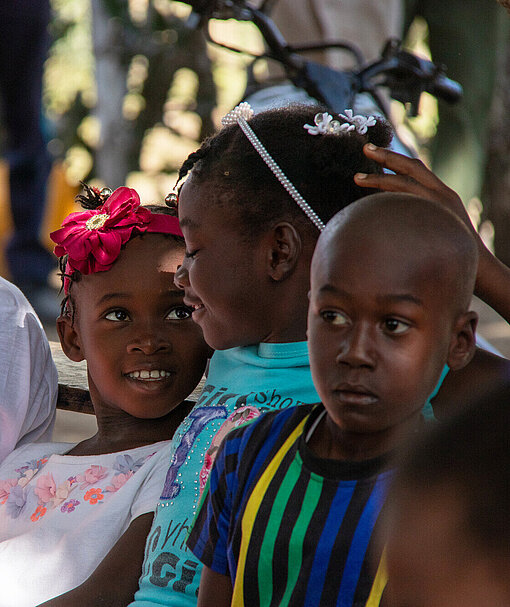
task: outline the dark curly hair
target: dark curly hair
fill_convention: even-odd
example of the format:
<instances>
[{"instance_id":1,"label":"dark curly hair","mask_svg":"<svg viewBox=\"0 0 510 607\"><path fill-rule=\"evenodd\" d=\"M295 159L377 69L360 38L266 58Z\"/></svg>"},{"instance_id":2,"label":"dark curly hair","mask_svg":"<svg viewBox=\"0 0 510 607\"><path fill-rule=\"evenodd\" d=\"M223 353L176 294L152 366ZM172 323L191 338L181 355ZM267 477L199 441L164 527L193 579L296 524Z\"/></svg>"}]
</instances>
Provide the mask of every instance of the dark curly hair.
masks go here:
<instances>
[{"instance_id":1,"label":"dark curly hair","mask_svg":"<svg viewBox=\"0 0 510 607\"><path fill-rule=\"evenodd\" d=\"M87 210L94 210L102 206L107 200L112 191L107 187L102 190L89 186L82 182L83 192L79 194L75 197L75 201ZM82 274L77 270L73 270L72 274L66 273L67 255L58 258L61 282L61 291L64 291L64 281L67 277L70 281L69 293L63 299L61 303L61 315L72 313L73 321L77 305L71 301L71 295L70 291L73 283L78 282L81 278ZM173 205L166 206L155 204L142 205L153 214L162 214L177 217L177 207ZM166 238L173 240L180 247L185 248L185 243L183 237L172 234L161 234ZM134 233L130 239L144 236L144 234ZM125 248L126 242L121 248Z\"/></svg>"},{"instance_id":2,"label":"dark curly hair","mask_svg":"<svg viewBox=\"0 0 510 607\"><path fill-rule=\"evenodd\" d=\"M392 138L391 126L382 118L363 135L355 131L343 132L339 135L310 135L304 127L306 123L313 124L315 115L326 110L319 106L295 104L286 107L266 111L252 117L249 121L250 126L290 180L325 224L338 211L357 199L374 192L357 186L352 178L357 172L380 173L382 168L363 154L362 146L368 142L387 148ZM215 135L205 140L199 149L188 157L179 171L178 183L192 170L193 181L198 184L207 184L214 193L214 203L238 205L241 222L248 234L255 235L279 219L290 219L318 236L317 230L306 217L266 165L238 125L234 124L223 128Z\"/></svg>"}]
</instances>

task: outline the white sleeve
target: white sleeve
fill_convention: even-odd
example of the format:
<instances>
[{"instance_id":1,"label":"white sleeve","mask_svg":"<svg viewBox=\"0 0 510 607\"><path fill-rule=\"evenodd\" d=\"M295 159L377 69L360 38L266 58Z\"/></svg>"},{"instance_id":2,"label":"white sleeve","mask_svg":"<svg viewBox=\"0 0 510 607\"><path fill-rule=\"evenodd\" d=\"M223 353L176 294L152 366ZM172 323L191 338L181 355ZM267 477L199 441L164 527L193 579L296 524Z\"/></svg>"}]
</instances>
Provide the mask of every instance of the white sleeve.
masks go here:
<instances>
[{"instance_id":1,"label":"white sleeve","mask_svg":"<svg viewBox=\"0 0 510 607\"><path fill-rule=\"evenodd\" d=\"M144 479L139 487L131 508L131 521L139 516L150 512L154 512L160 498L164 484L167 471L170 465L170 455L172 451L172 443L170 440L166 445L159 449L144 466L148 466Z\"/></svg>"},{"instance_id":2,"label":"white sleeve","mask_svg":"<svg viewBox=\"0 0 510 607\"><path fill-rule=\"evenodd\" d=\"M57 372L51 354L48 341L41 324L33 309L19 289L0 277L0 462L17 446L37 441L50 441L55 417L58 385Z\"/></svg>"}]
</instances>

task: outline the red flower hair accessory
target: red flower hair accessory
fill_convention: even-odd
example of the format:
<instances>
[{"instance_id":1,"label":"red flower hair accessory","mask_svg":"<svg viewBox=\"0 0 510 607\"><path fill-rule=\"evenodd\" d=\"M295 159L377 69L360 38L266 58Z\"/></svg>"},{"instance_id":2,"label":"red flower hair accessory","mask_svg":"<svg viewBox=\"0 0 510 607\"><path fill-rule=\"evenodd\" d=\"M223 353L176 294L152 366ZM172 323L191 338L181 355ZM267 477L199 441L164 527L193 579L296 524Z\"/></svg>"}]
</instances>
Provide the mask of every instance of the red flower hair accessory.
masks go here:
<instances>
[{"instance_id":1,"label":"red flower hair accessory","mask_svg":"<svg viewBox=\"0 0 510 607\"><path fill-rule=\"evenodd\" d=\"M83 275L109 270L119 255L122 246L134 236L144 233L158 233L182 236L177 217L161 214L154 214L142 206L137 192L133 189L119 186L111 195L102 206L96 209L73 213L64 219L61 228L51 233L50 237L56 244L54 251L59 258L67 254L66 275L78 270ZM69 281L67 278L64 285L65 293L69 292Z\"/></svg>"}]
</instances>

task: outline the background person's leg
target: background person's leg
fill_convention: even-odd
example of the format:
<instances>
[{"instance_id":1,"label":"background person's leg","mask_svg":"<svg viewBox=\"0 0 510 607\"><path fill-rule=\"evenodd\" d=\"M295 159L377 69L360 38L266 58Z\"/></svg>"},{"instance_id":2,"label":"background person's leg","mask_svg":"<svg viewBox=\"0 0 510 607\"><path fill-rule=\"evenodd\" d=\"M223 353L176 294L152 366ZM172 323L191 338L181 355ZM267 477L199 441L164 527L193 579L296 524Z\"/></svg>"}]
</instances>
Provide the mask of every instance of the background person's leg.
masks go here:
<instances>
[{"instance_id":1,"label":"background person's leg","mask_svg":"<svg viewBox=\"0 0 510 607\"><path fill-rule=\"evenodd\" d=\"M378 57L388 37L399 37L402 26L402 17L401 0L278 0L271 15L286 39L291 43L319 42L329 40L345 40L359 47L367 60L373 60ZM338 69L346 69L353 66L351 55L337 51L330 51L323 53L316 53L309 57Z\"/></svg>"},{"instance_id":2,"label":"background person's leg","mask_svg":"<svg viewBox=\"0 0 510 607\"><path fill-rule=\"evenodd\" d=\"M7 137L6 159L9 165L9 179L11 206L14 224L14 233L7 247L6 255L11 279L23 288L30 290L46 283L48 273L56 266L53 257L40 243L39 234L46 201L46 187L50 169L50 162L41 127L42 74L48 47L49 0L0 0L0 96L2 104L2 121Z\"/></svg>"}]
</instances>

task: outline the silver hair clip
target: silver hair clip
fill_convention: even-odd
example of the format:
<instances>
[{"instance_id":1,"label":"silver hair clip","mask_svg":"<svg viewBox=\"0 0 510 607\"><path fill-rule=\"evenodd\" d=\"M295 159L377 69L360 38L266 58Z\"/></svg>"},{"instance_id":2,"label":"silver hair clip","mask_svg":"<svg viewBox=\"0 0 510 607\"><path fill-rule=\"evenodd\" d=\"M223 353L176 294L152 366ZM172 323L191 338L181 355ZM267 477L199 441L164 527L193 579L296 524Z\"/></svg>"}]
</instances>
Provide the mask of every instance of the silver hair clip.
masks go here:
<instances>
[{"instance_id":1,"label":"silver hair clip","mask_svg":"<svg viewBox=\"0 0 510 607\"><path fill-rule=\"evenodd\" d=\"M374 116L353 115L353 109L346 109L344 114L338 115L346 121L342 123L332 118L334 117L328 113L319 113L314 116L314 125L305 124L304 127L310 135L331 134L337 135L343 132L350 132L355 130L360 134L365 134L370 126L374 126L377 122Z\"/></svg>"},{"instance_id":2,"label":"silver hair clip","mask_svg":"<svg viewBox=\"0 0 510 607\"><path fill-rule=\"evenodd\" d=\"M324 231L325 225L319 217L306 201L287 177L252 130L247 121L253 116L253 110L247 102L243 102L223 117L221 122L225 126L237 123L255 149L275 176L301 209L317 228L320 231Z\"/></svg>"}]
</instances>

